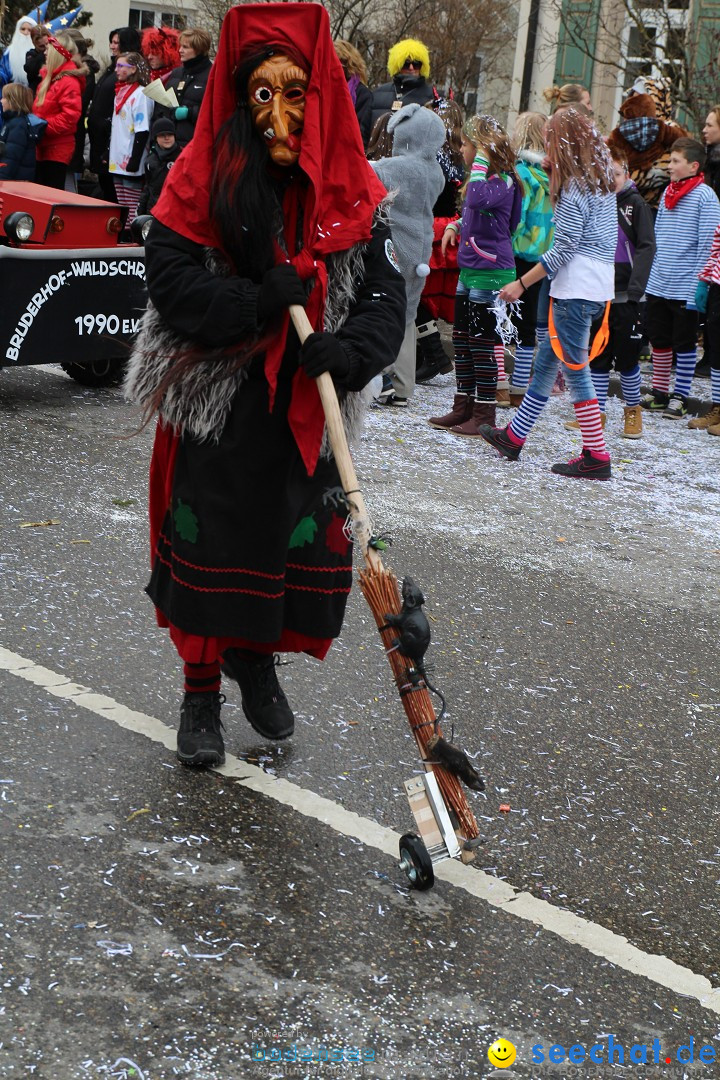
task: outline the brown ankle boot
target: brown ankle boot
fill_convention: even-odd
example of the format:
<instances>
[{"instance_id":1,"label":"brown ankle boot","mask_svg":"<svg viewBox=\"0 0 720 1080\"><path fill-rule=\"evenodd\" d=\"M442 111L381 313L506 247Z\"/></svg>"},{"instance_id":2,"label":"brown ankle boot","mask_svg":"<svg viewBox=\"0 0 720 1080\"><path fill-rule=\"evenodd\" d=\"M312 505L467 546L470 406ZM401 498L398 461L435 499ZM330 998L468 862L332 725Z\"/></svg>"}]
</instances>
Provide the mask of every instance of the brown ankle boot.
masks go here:
<instances>
[{"instance_id":1,"label":"brown ankle boot","mask_svg":"<svg viewBox=\"0 0 720 1080\"><path fill-rule=\"evenodd\" d=\"M704 415L693 419L688 422L688 428L692 430L708 430L709 428L720 424L720 404L713 403L709 412Z\"/></svg>"},{"instance_id":2,"label":"brown ankle boot","mask_svg":"<svg viewBox=\"0 0 720 1080\"><path fill-rule=\"evenodd\" d=\"M480 425L485 424L495 427L496 421L496 407L494 403L482 402L476 401L473 406L472 415L465 423L456 426L450 429L451 433L469 437L481 437L478 429Z\"/></svg>"},{"instance_id":3,"label":"brown ankle boot","mask_svg":"<svg viewBox=\"0 0 720 1080\"><path fill-rule=\"evenodd\" d=\"M461 393L457 393L454 398L452 409L450 412L442 416L429 418L428 423L435 428L442 429L449 429L466 421L472 416L473 404L474 399L472 395Z\"/></svg>"},{"instance_id":4,"label":"brown ankle boot","mask_svg":"<svg viewBox=\"0 0 720 1080\"><path fill-rule=\"evenodd\" d=\"M640 405L630 407L624 405L624 428L622 433L622 437L630 439L640 439L642 436L642 411Z\"/></svg>"}]
</instances>

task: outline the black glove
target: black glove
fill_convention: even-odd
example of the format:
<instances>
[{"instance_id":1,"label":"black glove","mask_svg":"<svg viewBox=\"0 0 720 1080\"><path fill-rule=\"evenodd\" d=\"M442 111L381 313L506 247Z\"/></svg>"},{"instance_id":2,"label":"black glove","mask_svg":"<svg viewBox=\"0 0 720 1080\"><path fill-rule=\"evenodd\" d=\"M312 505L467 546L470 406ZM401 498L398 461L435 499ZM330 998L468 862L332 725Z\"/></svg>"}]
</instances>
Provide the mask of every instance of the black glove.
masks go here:
<instances>
[{"instance_id":1,"label":"black glove","mask_svg":"<svg viewBox=\"0 0 720 1080\"><path fill-rule=\"evenodd\" d=\"M305 341L301 348L300 361L307 375L314 379L327 371L336 381L341 381L348 376L350 369L349 359L340 341L332 333L312 333Z\"/></svg>"},{"instance_id":2,"label":"black glove","mask_svg":"<svg viewBox=\"0 0 720 1080\"><path fill-rule=\"evenodd\" d=\"M264 274L257 301L258 322L263 323L270 318L285 311L290 305L298 305L305 307L307 300L305 288L294 266L287 264L282 264L272 268Z\"/></svg>"}]
</instances>

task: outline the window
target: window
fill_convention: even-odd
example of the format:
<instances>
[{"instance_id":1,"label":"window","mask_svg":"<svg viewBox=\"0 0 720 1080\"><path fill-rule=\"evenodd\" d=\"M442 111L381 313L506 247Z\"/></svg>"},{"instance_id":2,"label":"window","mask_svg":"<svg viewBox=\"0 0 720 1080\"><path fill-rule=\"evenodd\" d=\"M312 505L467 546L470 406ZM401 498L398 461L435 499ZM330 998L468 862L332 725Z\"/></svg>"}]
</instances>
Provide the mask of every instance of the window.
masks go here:
<instances>
[{"instance_id":1,"label":"window","mask_svg":"<svg viewBox=\"0 0 720 1080\"><path fill-rule=\"evenodd\" d=\"M131 7L129 13L129 25L139 30L155 26L163 26L181 30L186 29L187 19L185 15L171 12L142 7Z\"/></svg>"},{"instance_id":2,"label":"window","mask_svg":"<svg viewBox=\"0 0 720 1080\"><path fill-rule=\"evenodd\" d=\"M626 61L622 87L622 97L626 95L637 77L642 75L657 78L669 78L673 83L679 78L684 57L687 22L687 0L666 0L665 5L659 3L652 7L645 7L637 12L637 21L630 22L626 29Z\"/></svg>"}]
</instances>

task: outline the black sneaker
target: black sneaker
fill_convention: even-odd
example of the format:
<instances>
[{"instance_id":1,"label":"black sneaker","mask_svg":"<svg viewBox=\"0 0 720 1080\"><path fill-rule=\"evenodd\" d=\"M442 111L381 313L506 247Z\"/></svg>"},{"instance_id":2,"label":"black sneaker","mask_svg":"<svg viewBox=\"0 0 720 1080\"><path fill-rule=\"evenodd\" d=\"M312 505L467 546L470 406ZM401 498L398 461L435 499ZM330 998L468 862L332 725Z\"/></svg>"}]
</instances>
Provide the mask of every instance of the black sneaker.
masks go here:
<instances>
[{"instance_id":1,"label":"black sneaker","mask_svg":"<svg viewBox=\"0 0 720 1080\"><path fill-rule=\"evenodd\" d=\"M641 396L640 402L641 408L651 411L661 411L667 408L669 403L669 394L656 389L652 389Z\"/></svg>"},{"instance_id":2,"label":"black sneaker","mask_svg":"<svg viewBox=\"0 0 720 1080\"><path fill-rule=\"evenodd\" d=\"M491 445L504 457L509 460L514 461L518 460L522 447L512 442L506 433L508 428L497 428L487 424L482 424L478 426L478 432L483 439Z\"/></svg>"},{"instance_id":3,"label":"black sneaker","mask_svg":"<svg viewBox=\"0 0 720 1080\"><path fill-rule=\"evenodd\" d=\"M266 739L280 740L291 736L294 731L294 715L278 682L276 674L276 656L242 652L236 649L229 649L223 655L221 667L224 674L236 681L241 689L243 710L252 727Z\"/></svg>"},{"instance_id":4,"label":"black sneaker","mask_svg":"<svg viewBox=\"0 0 720 1080\"><path fill-rule=\"evenodd\" d=\"M376 399L378 403L384 403L384 400L389 396L394 394L394 387L391 379L388 375L384 374L382 376L383 384L381 392L378 395Z\"/></svg>"},{"instance_id":5,"label":"black sneaker","mask_svg":"<svg viewBox=\"0 0 720 1080\"><path fill-rule=\"evenodd\" d=\"M681 419L687 416L687 398L677 394L673 394L667 406L663 412L662 417L668 419Z\"/></svg>"},{"instance_id":6,"label":"black sneaker","mask_svg":"<svg viewBox=\"0 0 720 1080\"><path fill-rule=\"evenodd\" d=\"M221 730L220 708L225 699L217 690L212 692L186 693L181 708L180 724L177 736L177 747L176 756L181 763L188 765L222 765L225 761L224 745Z\"/></svg>"},{"instance_id":7,"label":"black sneaker","mask_svg":"<svg viewBox=\"0 0 720 1080\"><path fill-rule=\"evenodd\" d=\"M609 460L603 461L594 457L589 449L583 449L580 457L572 459L568 462L554 464L551 468L552 473L571 478L579 478L593 480L611 480L611 468Z\"/></svg>"}]
</instances>

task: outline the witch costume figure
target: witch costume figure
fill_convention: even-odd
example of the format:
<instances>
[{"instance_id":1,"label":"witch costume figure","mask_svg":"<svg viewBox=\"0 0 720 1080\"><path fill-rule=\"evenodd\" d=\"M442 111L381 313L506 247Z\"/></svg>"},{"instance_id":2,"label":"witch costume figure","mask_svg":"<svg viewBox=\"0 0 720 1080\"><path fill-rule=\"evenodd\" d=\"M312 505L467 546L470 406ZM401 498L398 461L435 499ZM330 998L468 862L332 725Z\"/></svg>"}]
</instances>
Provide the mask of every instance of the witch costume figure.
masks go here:
<instances>
[{"instance_id":1,"label":"witch costume figure","mask_svg":"<svg viewBox=\"0 0 720 1080\"><path fill-rule=\"evenodd\" d=\"M285 3L235 6L227 14L194 137L169 173L145 247L149 303L129 367L126 390L148 417L159 414L150 471L151 578L147 590L184 663L185 684L176 753L184 764L222 764L220 672L239 683L245 717L264 739L284 739L294 732L294 716L276 677L276 653L301 651L322 660L340 631L351 583L353 546L346 525L347 503L328 444L315 377L329 371L337 388L349 437L357 436L369 392L362 391L401 346L405 322L405 294L382 204L387 193L366 162L351 98L332 43L327 12L320 5ZM290 304L303 305L316 332L301 346L287 315Z\"/></svg>"}]
</instances>

